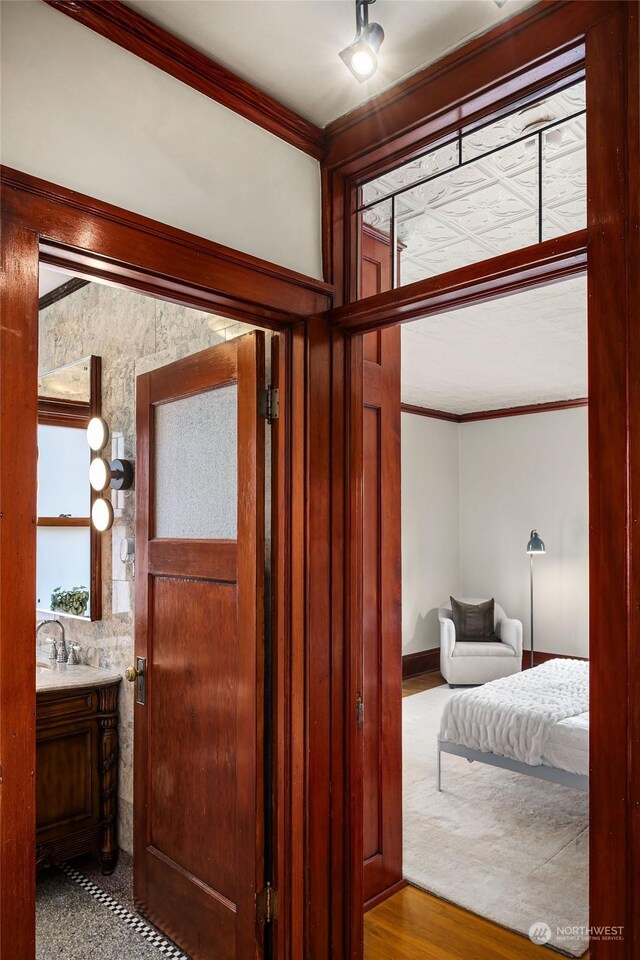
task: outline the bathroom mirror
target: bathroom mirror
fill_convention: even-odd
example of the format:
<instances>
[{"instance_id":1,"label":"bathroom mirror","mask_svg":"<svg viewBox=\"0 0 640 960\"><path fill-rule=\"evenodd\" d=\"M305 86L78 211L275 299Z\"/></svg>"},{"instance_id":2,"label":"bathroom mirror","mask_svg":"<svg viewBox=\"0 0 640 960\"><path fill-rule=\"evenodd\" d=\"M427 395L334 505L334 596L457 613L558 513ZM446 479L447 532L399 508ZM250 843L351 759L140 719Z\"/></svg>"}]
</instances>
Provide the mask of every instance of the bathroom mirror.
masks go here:
<instances>
[{"instance_id":1,"label":"bathroom mirror","mask_svg":"<svg viewBox=\"0 0 640 960\"><path fill-rule=\"evenodd\" d=\"M89 483L90 450L86 438L86 428L91 417L101 415L101 362L99 357L89 356L60 368L42 373L38 382L38 504L36 602L37 613L94 620L101 619L101 553L100 534L91 526L90 517L94 494Z\"/></svg>"}]
</instances>

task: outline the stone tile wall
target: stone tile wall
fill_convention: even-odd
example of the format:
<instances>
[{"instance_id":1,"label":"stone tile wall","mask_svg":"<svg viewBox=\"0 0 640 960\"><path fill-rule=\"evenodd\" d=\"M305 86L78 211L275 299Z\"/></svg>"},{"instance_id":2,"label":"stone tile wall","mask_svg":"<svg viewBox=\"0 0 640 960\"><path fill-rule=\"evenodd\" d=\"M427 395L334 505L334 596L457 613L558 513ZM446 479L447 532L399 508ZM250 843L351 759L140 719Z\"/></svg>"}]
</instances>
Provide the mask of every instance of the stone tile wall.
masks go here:
<instances>
[{"instance_id":1,"label":"stone tile wall","mask_svg":"<svg viewBox=\"0 0 640 960\"><path fill-rule=\"evenodd\" d=\"M91 354L102 357L102 412L113 434L120 434L123 449L118 455L135 460L135 379L137 375L249 331L248 325L101 284L92 283L40 312L39 370L41 374ZM134 584L131 566L120 562L120 540L125 537L135 537L135 491L118 494L114 502L116 517L111 531L102 537L103 619L95 622L65 619L66 636L82 645L81 660L93 666L115 668L123 673L134 661ZM120 694L119 841L122 848L131 852L133 832L133 719L134 685L123 681Z\"/></svg>"}]
</instances>

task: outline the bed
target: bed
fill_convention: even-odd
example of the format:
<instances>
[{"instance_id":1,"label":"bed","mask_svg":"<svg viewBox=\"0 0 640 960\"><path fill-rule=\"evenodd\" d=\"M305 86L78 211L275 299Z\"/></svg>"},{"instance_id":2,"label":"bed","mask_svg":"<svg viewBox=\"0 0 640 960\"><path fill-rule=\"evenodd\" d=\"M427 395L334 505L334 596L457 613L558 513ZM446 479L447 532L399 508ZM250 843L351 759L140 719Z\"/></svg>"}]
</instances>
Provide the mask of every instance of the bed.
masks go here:
<instances>
[{"instance_id":1,"label":"bed","mask_svg":"<svg viewBox=\"0 0 640 960\"><path fill-rule=\"evenodd\" d=\"M442 754L451 754L498 767L582 790L589 790L589 752L588 662L570 659L554 659L535 668L451 695L443 713L437 745L437 789L442 790Z\"/></svg>"}]
</instances>

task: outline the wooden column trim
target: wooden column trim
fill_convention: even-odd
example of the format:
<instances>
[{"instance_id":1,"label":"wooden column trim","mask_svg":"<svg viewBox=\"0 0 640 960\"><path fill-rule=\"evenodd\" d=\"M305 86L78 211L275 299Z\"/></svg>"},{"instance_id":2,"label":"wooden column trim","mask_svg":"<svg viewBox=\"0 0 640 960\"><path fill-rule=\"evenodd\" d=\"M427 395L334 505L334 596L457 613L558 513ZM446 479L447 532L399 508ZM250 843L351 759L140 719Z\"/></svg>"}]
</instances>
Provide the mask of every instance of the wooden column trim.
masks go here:
<instances>
[{"instance_id":1,"label":"wooden column trim","mask_svg":"<svg viewBox=\"0 0 640 960\"><path fill-rule=\"evenodd\" d=\"M0 826L0 935L3 957L32 958L35 950L35 820L35 716L36 700L35 653L36 601L35 593L37 485L37 423L38 234L14 223L4 223L1 237L3 282L0 288L0 355L3 361L0 382L0 506L0 620L3 628L0 646Z\"/></svg>"},{"instance_id":2,"label":"wooden column trim","mask_svg":"<svg viewBox=\"0 0 640 960\"><path fill-rule=\"evenodd\" d=\"M118 0L111 0L107 3L96 0L44 0L50 6L103 36L144 60L316 159L320 159L324 151L324 134L321 129L274 98L200 52Z\"/></svg>"}]
</instances>

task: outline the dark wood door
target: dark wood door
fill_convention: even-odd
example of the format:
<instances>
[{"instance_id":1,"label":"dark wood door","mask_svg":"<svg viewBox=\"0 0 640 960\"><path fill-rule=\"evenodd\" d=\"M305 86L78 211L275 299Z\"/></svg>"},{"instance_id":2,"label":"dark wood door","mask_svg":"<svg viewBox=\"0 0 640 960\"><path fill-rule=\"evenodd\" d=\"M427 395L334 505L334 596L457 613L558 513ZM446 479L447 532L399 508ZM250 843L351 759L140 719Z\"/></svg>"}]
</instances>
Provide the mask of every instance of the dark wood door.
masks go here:
<instances>
[{"instance_id":1,"label":"dark wood door","mask_svg":"<svg viewBox=\"0 0 640 960\"><path fill-rule=\"evenodd\" d=\"M254 332L140 376L137 382L137 483L136 658L146 659L144 683L136 679L135 738L135 898L141 912L197 960L245 960L262 956L262 930L256 919L256 900L264 875L263 751L264 629L264 422L258 415L259 392L264 386L264 334Z\"/></svg>"},{"instance_id":2,"label":"dark wood door","mask_svg":"<svg viewBox=\"0 0 640 960\"><path fill-rule=\"evenodd\" d=\"M363 584L362 683L364 708L363 723L363 841L365 906L370 906L402 880L402 842L401 613L400 390L400 327L364 334L363 383L363 497L362 518L363 540L362 566Z\"/></svg>"},{"instance_id":3,"label":"dark wood door","mask_svg":"<svg viewBox=\"0 0 640 960\"><path fill-rule=\"evenodd\" d=\"M366 910L395 888L402 879L402 835L401 622L400 381L400 326L364 334L362 346L362 615L361 686L364 709L362 731L362 797L363 895ZM368 297L392 288L392 264L390 238L368 227L363 232L361 248L361 296ZM400 249L396 251L398 274Z\"/></svg>"}]
</instances>

